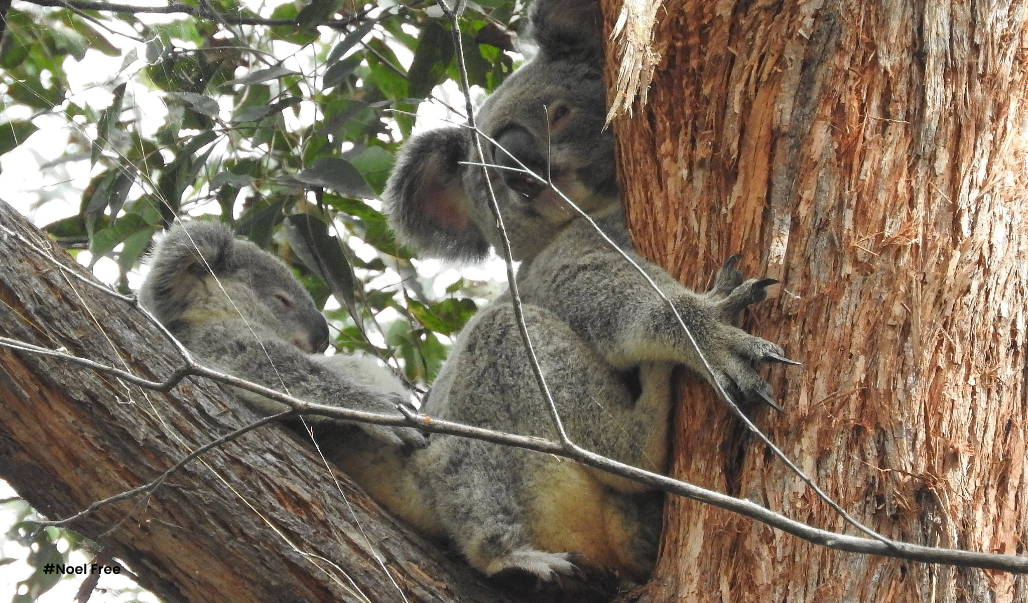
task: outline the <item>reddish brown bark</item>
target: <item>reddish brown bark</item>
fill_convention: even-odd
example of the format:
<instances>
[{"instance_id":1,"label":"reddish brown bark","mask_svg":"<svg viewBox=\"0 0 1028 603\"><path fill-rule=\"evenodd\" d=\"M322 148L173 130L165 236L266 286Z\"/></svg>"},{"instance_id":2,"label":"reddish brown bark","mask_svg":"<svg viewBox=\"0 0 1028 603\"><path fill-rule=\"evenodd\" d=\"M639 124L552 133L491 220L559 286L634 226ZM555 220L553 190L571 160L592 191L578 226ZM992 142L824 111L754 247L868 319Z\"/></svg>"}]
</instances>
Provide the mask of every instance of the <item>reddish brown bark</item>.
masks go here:
<instances>
[{"instance_id":1,"label":"reddish brown bark","mask_svg":"<svg viewBox=\"0 0 1028 603\"><path fill-rule=\"evenodd\" d=\"M630 225L640 250L692 285L702 285L725 256L741 251L747 273L771 275L783 281L778 296L751 311L746 323L755 333L778 342L805 366L767 371L786 413L755 412L757 423L845 508L885 535L912 542L1011 554L1024 552L1028 499L1026 473L1025 309L1028 250L1025 133L1028 93L1028 6L1023 2L943 2L939 0L724 2L669 0L658 13L654 48L662 54L646 107L614 121ZM662 558L646 597L653 601L1027 601L1028 580L1006 574L942 567L828 551L724 512L677 498L670 504ZM692 384L676 416L675 476L765 504L812 525L854 532L751 438L704 386ZM614 22L619 2L605 2L608 24Z\"/></svg>"}]
</instances>

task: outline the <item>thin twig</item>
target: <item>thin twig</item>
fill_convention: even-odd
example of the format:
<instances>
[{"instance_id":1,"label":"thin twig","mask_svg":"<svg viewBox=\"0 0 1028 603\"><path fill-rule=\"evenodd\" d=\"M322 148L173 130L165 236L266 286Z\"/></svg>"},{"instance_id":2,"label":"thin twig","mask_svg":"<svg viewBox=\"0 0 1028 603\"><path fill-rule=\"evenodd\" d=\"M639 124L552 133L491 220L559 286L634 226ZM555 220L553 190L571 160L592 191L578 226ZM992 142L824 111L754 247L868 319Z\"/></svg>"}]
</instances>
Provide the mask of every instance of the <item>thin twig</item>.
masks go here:
<instances>
[{"instance_id":1,"label":"thin twig","mask_svg":"<svg viewBox=\"0 0 1028 603\"><path fill-rule=\"evenodd\" d=\"M488 190L489 208L494 218L502 243L502 256L505 263L508 285L510 289L513 310L519 331L530 361L530 365L557 431L561 442L570 449L577 448L567 434L553 398L542 371L525 321L515 273L513 266L512 252L504 223L490 178L486 172L484 179ZM477 128L475 111L470 94L470 86L462 49L461 35L458 20L459 13L463 6L459 0L453 10L446 4L446 0L439 0L438 4L450 21L452 37L461 80L460 85L465 98L468 127L473 130L476 150L480 162L484 164L485 160L479 129ZM483 167L484 173L489 168Z\"/></svg>"},{"instance_id":2,"label":"thin twig","mask_svg":"<svg viewBox=\"0 0 1028 603\"><path fill-rule=\"evenodd\" d=\"M89 505L85 510L63 519L58 520L33 522L43 526L64 526L104 507L114 503L134 497L140 494L152 492L172 475L183 467L190 461L212 449L234 440L240 436L270 423L296 415L295 411L291 409L277 414L266 417L242 427L203 446L184 457L174 465L155 479L148 483L102 500L96 501Z\"/></svg>"},{"instance_id":3,"label":"thin twig","mask_svg":"<svg viewBox=\"0 0 1028 603\"><path fill-rule=\"evenodd\" d=\"M576 447L569 448L563 443L540 438L521 436L432 418L402 406L398 408L402 416L380 414L309 403L253 383L198 366L197 373L204 377L272 398L291 407L290 413L317 415L350 421L399 426L413 426L427 432L471 438L563 457L649 486L655 489L695 500L751 518L815 544L835 550L865 554L874 554L923 562L989 569L1028 574L1028 557L971 552L955 549L924 546L892 541L885 543L873 539L843 535L817 528L789 518L749 501L736 498L662 475L640 469ZM50 356L124 378L124 372L119 369L63 353L20 342L13 346L8 338L1 338L0 346L36 354L47 351ZM242 429L254 428L265 423L260 422ZM137 383L146 382L137 378Z\"/></svg>"}]
</instances>

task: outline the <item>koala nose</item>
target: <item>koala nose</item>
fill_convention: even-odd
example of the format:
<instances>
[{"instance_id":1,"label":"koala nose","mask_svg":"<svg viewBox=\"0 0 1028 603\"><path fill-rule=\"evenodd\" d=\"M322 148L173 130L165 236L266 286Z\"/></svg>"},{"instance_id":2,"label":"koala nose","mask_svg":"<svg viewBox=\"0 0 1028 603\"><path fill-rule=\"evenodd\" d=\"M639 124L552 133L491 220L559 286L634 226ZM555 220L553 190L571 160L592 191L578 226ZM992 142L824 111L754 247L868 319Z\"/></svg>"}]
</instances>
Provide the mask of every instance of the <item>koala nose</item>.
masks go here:
<instances>
[{"instance_id":1,"label":"koala nose","mask_svg":"<svg viewBox=\"0 0 1028 603\"><path fill-rule=\"evenodd\" d=\"M327 321L320 313L316 313L316 318L313 318L313 323L307 335L307 339L306 343L309 347L308 350L312 353L320 354L326 350L329 344L329 330Z\"/></svg>"},{"instance_id":2,"label":"koala nose","mask_svg":"<svg viewBox=\"0 0 1028 603\"><path fill-rule=\"evenodd\" d=\"M508 127L496 138L495 163L502 168L502 179L508 187L527 199L534 199L547 185L532 175L524 172L526 168L545 178L547 174L545 156L540 150L535 137L522 127Z\"/></svg>"}]
</instances>

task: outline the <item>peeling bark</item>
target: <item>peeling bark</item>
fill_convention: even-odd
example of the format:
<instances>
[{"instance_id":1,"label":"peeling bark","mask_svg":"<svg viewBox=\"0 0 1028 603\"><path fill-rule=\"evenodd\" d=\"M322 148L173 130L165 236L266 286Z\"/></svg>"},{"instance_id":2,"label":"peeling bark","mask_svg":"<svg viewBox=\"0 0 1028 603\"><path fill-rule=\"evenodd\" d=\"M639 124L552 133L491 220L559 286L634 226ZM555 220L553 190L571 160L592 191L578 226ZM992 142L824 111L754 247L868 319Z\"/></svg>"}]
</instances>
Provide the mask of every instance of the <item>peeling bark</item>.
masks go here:
<instances>
[{"instance_id":1,"label":"peeling bark","mask_svg":"<svg viewBox=\"0 0 1028 603\"><path fill-rule=\"evenodd\" d=\"M756 412L757 423L837 501L883 535L916 543L1022 555L1028 533L1028 486L1025 457L1028 403L1024 384L1028 239L1025 128L1028 118L1028 5L1022 1L945 2L938 0L719 2L668 0L659 13L653 41L662 54L646 106L614 122L630 227L641 251L692 286L700 286L728 254L742 252L745 271L781 279L778 296L748 312L747 326L805 364L802 369L772 368L768 373L786 413ZM1028 579L1001 573L933 566L826 551L722 511L677 498L669 504L662 557L654 581L642 595L648 601L1028 601ZM708 389L690 380L676 416L674 476L765 504L816 526L854 533L734 421ZM620 7L604 1L607 25L612 27ZM610 61L609 82L620 66Z\"/></svg>"},{"instance_id":2,"label":"peeling bark","mask_svg":"<svg viewBox=\"0 0 1028 603\"><path fill-rule=\"evenodd\" d=\"M312 448L279 426L268 426L209 452L190 463L152 494L106 507L69 526L103 545L106 551L138 575L141 584L169 603L361 601L468 602L514 601L490 586L465 564L447 558L436 545L425 541L387 514L339 472L326 467ZM258 419L249 409L210 381L188 378L167 394L140 389L111 377L37 355L0 349L0 475L40 512L53 519L71 516L97 501L150 482L191 451ZM162 380L178 366L176 352L163 334L136 308L70 277L18 238L0 230L0 335L121 367L149 379ZM0 201L0 223L52 254L70 271L86 274L67 254L49 242L11 208Z\"/></svg>"}]
</instances>

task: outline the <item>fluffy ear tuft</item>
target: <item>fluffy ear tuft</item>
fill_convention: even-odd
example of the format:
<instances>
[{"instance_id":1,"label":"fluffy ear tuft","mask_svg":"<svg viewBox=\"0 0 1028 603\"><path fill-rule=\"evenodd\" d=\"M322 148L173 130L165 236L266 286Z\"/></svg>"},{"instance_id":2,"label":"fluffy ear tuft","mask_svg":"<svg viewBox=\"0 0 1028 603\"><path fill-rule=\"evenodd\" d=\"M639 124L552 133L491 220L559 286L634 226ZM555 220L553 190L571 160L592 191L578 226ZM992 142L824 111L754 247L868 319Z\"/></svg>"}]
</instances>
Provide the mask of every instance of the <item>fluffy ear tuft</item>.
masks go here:
<instances>
[{"instance_id":1,"label":"fluffy ear tuft","mask_svg":"<svg viewBox=\"0 0 1028 603\"><path fill-rule=\"evenodd\" d=\"M550 60L570 60L574 62L591 63L601 67L603 60L603 49L602 14L597 0L538 0L532 6L530 12L530 36L538 43L540 51Z\"/></svg>"},{"instance_id":2,"label":"fluffy ear tuft","mask_svg":"<svg viewBox=\"0 0 1028 603\"><path fill-rule=\"evenodd\" d=\"M174 322L186 307L186 300L202 277L212 273L219 275L232 271L234 235L228 227L218 223L194 221L173 226L157 244L150 255L150 270L139 292L140 303L166 325Z\"/></svg>"},{"instance_id":3,"label":"fluffy ear tuft","mask_svg":"<svg viewBox=\"0 0 1028 603\"><path fill-rule=\"evenodd\" d=\"M487 254L489 246L472 216L473 209L472 202L464 190L463 180L464 168L459 163L468 159L471 142L468 134L461 128L447 128L427 132L414 136L404 145L383 194L390 224L402 241L429 255L448 259L465 260L480 260Z\"/></svg>"}]
</instances>

